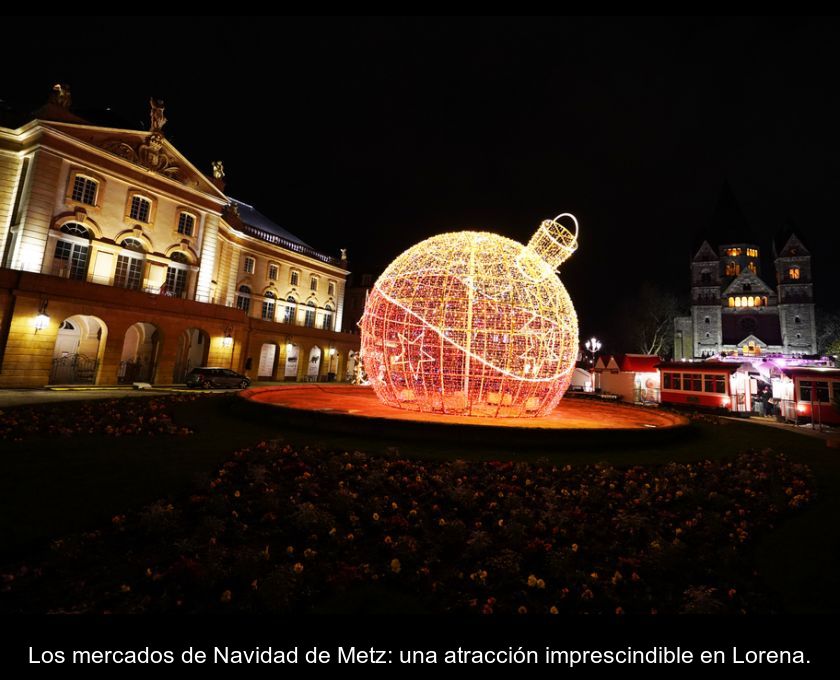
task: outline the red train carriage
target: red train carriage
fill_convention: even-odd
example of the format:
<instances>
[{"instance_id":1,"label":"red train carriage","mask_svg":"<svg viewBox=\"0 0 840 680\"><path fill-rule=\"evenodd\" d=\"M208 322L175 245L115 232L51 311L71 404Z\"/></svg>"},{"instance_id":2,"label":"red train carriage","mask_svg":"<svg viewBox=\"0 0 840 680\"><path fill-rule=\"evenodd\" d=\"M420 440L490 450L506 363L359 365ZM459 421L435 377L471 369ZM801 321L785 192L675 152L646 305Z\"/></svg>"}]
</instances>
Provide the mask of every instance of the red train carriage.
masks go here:
<instances>
[{"instance_id":1,"label":"red train carriage","mask_svg":"<svg viewBox=\"0 0 840 680\"><path fill-rule=\"evenodd\" d=\"M662 404L705 409L724 410L737 413L750 413L753 408L750 376L747 368L739 364L715 361L702 362L664 362L657 364L661 377L660 395Z\"/></svg>"},{"instance_id":2,"label":"red train carriage","mask_svg":"<svg viewBox=\"0 0 840 680\"><path fill-rule=\"evenodd\" d=\"M789 421L804 420L826 425L840 425L840 369L819 367L791 367L779 369L778 375L773 378L773 397L777 401L782 416Z\"/></svg>"}]
</instances>

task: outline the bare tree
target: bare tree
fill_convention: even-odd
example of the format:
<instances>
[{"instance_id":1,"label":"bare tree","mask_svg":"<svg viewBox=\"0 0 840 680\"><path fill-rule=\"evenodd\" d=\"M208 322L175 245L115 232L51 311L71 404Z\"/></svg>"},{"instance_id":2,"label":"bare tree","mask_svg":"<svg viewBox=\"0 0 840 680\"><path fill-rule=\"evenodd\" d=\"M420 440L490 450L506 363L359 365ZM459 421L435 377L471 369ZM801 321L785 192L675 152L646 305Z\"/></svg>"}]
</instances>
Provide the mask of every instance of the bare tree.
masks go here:
<instances>
[{"instance_id":1,"label":"bare tree","mask_svg":"<svg viewBox=\"0 0 840 680\"><path fill-rule=\"evenodd\" d=\"M817 310L817 340L818 352L831 356L836 356L840 355L840 311Z\"/></svg>"},{"instance_id":2,"label":"bare tree","mask_svg":"<svg viewBox=\"0 0 840 680\"><path fill-rule=\"evenodd\" d=\"M648 282L642 284L636 298L627 308L624 326L628 337L636 351L641 353L662 356L670 355L673 349L674 319L678 312L679 306L677 295Z\"/></svg>"}]
</instances>

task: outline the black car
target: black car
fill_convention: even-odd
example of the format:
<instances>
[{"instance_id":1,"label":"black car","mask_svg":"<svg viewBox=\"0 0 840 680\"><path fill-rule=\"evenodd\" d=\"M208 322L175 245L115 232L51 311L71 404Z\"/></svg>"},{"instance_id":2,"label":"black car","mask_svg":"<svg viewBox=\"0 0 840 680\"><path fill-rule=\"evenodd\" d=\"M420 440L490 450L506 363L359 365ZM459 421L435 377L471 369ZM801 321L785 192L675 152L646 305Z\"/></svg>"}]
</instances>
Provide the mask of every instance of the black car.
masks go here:
<instances>
[{"instance_id":1,"label":"black car","mask_svg":"<svg viewBox=\"0 0 840 680\"><path fill-rule=\"evenodd\" d=\"M244 389L250 386L251 379L244 375L229 369L207 367L193 368L188 374L186 378L186 383L187 387L213 388L235 388Z\"/></svg>"}]
</instances>

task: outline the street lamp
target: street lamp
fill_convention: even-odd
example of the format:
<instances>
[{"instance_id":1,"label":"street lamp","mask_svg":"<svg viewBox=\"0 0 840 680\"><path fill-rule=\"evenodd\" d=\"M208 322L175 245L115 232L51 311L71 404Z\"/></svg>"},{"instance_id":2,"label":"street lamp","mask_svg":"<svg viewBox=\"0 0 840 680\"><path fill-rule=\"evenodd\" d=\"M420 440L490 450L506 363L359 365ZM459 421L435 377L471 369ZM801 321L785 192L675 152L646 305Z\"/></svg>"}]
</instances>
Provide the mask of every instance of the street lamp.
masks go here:
<instances>
[{"instance_id":1,"label":"street lamp","mask_svg":"<svg viewBox=\"0 0 840 680\"><path fill-rule=\"evenodd\" d=\"M591 363L594 368L595 358L594 360L595 354L602 348L602 343L593 336L588 340L586 342L584 346L591 356Z\"/></svg>"}]
</instances>

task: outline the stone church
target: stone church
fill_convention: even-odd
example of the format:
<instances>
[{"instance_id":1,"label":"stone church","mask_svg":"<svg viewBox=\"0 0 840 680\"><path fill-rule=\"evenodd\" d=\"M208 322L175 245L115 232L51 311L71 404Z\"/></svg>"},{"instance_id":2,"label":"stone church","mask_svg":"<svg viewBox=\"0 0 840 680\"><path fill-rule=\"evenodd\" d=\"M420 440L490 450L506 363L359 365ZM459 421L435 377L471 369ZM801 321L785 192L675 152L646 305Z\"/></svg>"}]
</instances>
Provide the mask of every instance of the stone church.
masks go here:
<instances>
[{"instance_id":1,"label":"stone church","mask_svg":"<svg viewBox=\"0 0 840 680\"><path fill-rule=\"evenodd\" d=\"M691 315L675 318L674 359L705 358L723 353L756 356L768 354L808 355L817 353L811 254L790 225L773 240L769 253L763 250L759 239L746 228L746 224L727 188L719 204L716 222L720 236L711 236L702 242L691 260ZM728 217L720 220L721 212Z\"/></svg>"}]
</instances>

